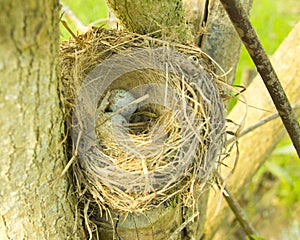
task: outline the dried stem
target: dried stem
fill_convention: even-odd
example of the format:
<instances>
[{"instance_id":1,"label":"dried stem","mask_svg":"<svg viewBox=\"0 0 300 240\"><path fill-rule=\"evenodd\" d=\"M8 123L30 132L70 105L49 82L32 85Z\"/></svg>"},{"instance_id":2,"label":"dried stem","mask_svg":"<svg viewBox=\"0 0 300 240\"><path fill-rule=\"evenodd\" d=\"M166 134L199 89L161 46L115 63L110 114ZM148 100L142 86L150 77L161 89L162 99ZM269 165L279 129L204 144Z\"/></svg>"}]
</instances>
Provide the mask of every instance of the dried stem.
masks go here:
<instances>
[{"instance_id":1,"label":"dried stem","mask_svg":"<svg viewBox=\"0 0 300 240\"><path fill-rule=\"evenodd\" d=\"M264 82L286 129L291 139L299 157L300 157L300 127L298 123L295 115L292 110L291 106L284 91L278 78L266 53L250 21L246 12L242 7L240 2L236 0L220 0L227 12L240 37L248 51L252 59L256 66L258 71Z\"/></svg>"}]
</instances>

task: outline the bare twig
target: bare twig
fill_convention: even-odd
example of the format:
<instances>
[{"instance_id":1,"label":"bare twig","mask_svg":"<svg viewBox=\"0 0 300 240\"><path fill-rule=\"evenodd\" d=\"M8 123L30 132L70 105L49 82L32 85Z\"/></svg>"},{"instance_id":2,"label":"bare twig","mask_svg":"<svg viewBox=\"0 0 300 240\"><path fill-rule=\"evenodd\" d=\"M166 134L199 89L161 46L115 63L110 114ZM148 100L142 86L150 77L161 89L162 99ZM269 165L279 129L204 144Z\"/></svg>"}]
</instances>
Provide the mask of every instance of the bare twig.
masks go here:
<instances>
[{"instance_id":1,"label":"bare twig","mask_svg":"<svg viewBox=\"0 0 300 240\"><path fill-rule=\"evenodd\" d=\"M63 25L66 29L73 37L81 46L83 48L85 48L85 46L83 42L75 35L68 25L66 21L61 19L62 20L60 20Z\"/></svg>"},{"instance_id":2,"label":"bare twig","mask_svg":"<svg viewBox=\"0 0 300 240\"><path fill-rule=\"evenodd\" d=\"M228 139L226 143L227 145L231 143L236 140L236 137L240 138L241 137L256 129L265 124L279 117L279 113L277 112L274 113L262 119L256 123L243 130L236 136ZM292 109L299 111L300 107L300 101L298 101L292 105Z\"/></svg>"},{"instance_id":3,"label":"bare twig","mask_svg":"<svg viewBox=\"0 0 300 240\"><path fill-rule=\"evenodd\" d=\"M240 1L236 0L220 0L227 12L240 37L248 51L251 57L257 68L257 69L263 80L265 85L266 86L278 112L287 131L291 139L299 157L300 157L300 127L291 107L286 95L277 76L267 55L252 25L246 12L241 5Z\"/></svg>"},{"instance_id":4,"label":"bare twig","mask_svg":"<svg viewBox=\"0 0 300 240\"><path fill-rule=\"evenodd\" d=\"M247 217L242 208L239 204L236 199L228 188L224 183L224 181L220 175L216 171L216 178L217 184L220 189L230 208L234 214L236 218L245 232L249 239L253 239L253 236L257 236L258 235L254 228Z\"/></svg>"},{"instance_id":5,"label":"bare twig","mask_svg":"<svg viewBox=\"0 0 300 240\"><path fill-rule=\"evenodd\" d=\"M194 220L199 214L199 212L197 212L190 217L177 228L168 239L169 240L173 240L178 238L178 236L182 231L190 222L194 221Z\"/></svg>"},{"instance_id":6,"label":"bare twig","mask_svg":"<svg viewBox=\"0 0 300 240\"><path fill-rule=\"evenodd\" d=\"M76 28L80 33L84 33L88 31L90 28L90 27L83 24L80 20L73 12L68 6L61 2L60 1L63 13L64 11L64 16L65 16L73 23Z\"/></svg>"}]
</instances>

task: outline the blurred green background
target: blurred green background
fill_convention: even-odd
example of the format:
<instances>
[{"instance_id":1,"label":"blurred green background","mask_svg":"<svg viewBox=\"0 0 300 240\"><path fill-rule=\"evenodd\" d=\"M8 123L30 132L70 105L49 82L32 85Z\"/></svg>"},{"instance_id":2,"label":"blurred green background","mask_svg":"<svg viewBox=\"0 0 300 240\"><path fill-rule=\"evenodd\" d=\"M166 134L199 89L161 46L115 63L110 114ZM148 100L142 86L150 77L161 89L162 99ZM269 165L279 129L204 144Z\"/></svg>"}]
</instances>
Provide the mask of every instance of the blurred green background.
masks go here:
<instances>
[{"instance_id":1,"label":"blurred green background","mask_svg":"<svg viewBox=\"0 0 300 240\"><path fill-rule=\"evenodd\" d=\"M292 145L287 136L286 136L277 147L270 157L254 178L249 187L249 192L245 199L244 207L251 220L262 235L268 239L296 240L300 239L300 161ZM268 54L272 55L280 44L300 19L300 0L254 0L253 7L250 14L252 22ZM107 7L104 0L86 0L84 1L64 0L63 4L71 9L74 14L84 25L89 25L97 22L97 26L104 25L107 17ZM244 47L243 47L236 75L236 83L240 84L244 71L250 69L255 68ZM72 37L61 24L61 40L66 40ZM66 21L74 33L77 33L71 22Z\"/></svg>"}]
</instances>

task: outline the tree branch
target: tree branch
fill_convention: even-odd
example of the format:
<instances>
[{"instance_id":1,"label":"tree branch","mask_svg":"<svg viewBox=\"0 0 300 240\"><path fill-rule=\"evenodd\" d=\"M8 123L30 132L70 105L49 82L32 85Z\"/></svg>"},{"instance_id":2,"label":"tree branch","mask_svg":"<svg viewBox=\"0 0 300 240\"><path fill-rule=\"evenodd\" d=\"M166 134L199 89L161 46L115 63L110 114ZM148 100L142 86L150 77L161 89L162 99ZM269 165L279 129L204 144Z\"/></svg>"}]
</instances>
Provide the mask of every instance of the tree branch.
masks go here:
<instances>
[{"instance_id":1,"label":"tree branch","mask_svg":"<svg viewBox=\"0 0 300 240\"><path fill-rule=\"evenodd\" d=\"M247 14L242 7L240 1L234 0L220 0L222 3L237 31L244 44L257 68L257 69L263 80L273 101L285 127L293 143L299 157L300 157L300 127L297 120L295 115L292 110L291 106L274 69L253 27L249 19Z\"/></svg>"},{"instance_id":2,"label":"tree branch","mask_svg":"<svg viewBox=\"0 0 300 240\"><path fill-rule=\"evenodd\" d=\"M226 182L233 193L239 199L247 189L247 182L251 181L253 176L264 162L285 134L284 126L281 123L280 119L277 118L267 122L238 139L239 145L239 160L234 173ZM300 41L300 21L271 58L273 64L282 82L282 84L291 102L296 104L299 100L300 94L299 90L300 84L298 80L300 76L300 58L296 57L300 55L300 48L295 47ZM246 109L245 103L239 101L227 117L237 123L244 118L244 112L247 111L247 115L245 121L245 129L264 119L276 110L272 105L272 101L259 76L249 85L249 86L243 94L249 105L255 106L255 108L250 108ZM230 226L233 219L226 205L222 202L216 217L216 207L220 205L220 199L218 194L214 194L211 190L208 207L207 219L205 229L205 233L208 239L227 239L230 234ZM224 165L221 169L222 177L224 178L229 175L236 156L233 151L230 156L224 160ZM300 112L299 108L295 108L295 113L300 117ZM269 111L262 111L258 109L266 109ZM259 225L254 226L259 230Z\"/></svg>"}]
</instances>

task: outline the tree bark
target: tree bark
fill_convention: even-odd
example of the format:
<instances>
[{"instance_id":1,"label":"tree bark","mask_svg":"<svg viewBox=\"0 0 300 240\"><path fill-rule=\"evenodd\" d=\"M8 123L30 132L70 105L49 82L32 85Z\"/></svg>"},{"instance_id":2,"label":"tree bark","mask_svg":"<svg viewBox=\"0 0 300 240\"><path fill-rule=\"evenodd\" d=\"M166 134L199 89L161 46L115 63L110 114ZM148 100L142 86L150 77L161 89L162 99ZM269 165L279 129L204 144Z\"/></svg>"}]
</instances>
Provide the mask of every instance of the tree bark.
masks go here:
<instances>
[{"instance_id":1,"label":"tree bark","mask_svg":"<svg viewBox=\"0 0 300 240\"><path fill-rule=\"evenodd\" d=\"M223 73L219 71L216 73L223 75L226 73L227 83L232 84L234 81L236 70L237 64L239 60L241 48L241 41L224 8L219 0L206 0L207 2L206 16L203 20L202 24L199 28L201 33L198 37L198 46L218 63L224 71ZM252 6L252 0L243 0L243 6L246 11L249 12Z\"/></svg>"},{"instance_id":2,"label":"tree bark","mask_svg":"<svg viewBox=\"0 0 300 240\"><path fill-rule=\"evenodd\" d=\"M286 132L280 119L279 118L267 123L239 139L239 161L235 171L228 181L228 185L231 190L237 197L242 196L246 188L247 184L272 151L282 138ZM289 99L292 105L299 100L300 94L299 90L300 88L300 60L298 57L300 53L300 21L271 58L272 63L275 69ZM276 111L269 95L261 80L258 76L249 87L244 95L248 104L255 107L248 107L247 116L245 120L245 129ZM234 219L227 206L223 201L217 216L215 216L216 210L220 199L218 194L212 193L209 200L208 207L207 220L205 230L207 239L222 239L230 237L230 225ZM245 112L245 103L239 102L234 108L228 117L236 122L240 122L242 117ZM233 153L225 162L225 166L233 166L235 156ZM232 168L223 168L222 171L224 179L229 173ZM299 109L295 113L299 118L300 114ZM271 112L264 111L258 109L264 109Z\"/></svg>"},{"instance_id":3,"label":"tree bark","mask_svg":"<svg viewBox=\"0 0 300 240\"><path fill-rule=\"evenodd\" d=\"M63 169L66 161L62 140L64 132L63 114L59 98L58 59L59 33L58 25L59 17L59 5L58 0L42 1L29 0L25 2L16 0L6 1L1 5L0 14L0 81L1 85L0 96L0 127L1 131L0 158L1 171L0 178L0 239L75 239L79 237L75 209L76 204L72 196L72 189L69 185L67 177L60 178L51 186L51 182L56 179Z\"/></svg>"},{"instance_id":4,"label":"tree bark","mask_svg":"<svg viewBox=\"0 0 300 240\"><path fill-rule=\"evenodd\" d=\"M118 19L120 23L126 30L137 33L142 34L156 33L157 36L162 36L165 38L171 38L186 42L187 41L191 41L192 37L192 26L187 24L185 20L185 13L182 0L137 0L133 1L121 0L107 0L107 4Z\"/></svg>"}]
</instances>

